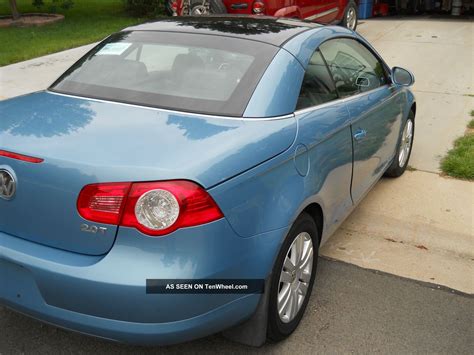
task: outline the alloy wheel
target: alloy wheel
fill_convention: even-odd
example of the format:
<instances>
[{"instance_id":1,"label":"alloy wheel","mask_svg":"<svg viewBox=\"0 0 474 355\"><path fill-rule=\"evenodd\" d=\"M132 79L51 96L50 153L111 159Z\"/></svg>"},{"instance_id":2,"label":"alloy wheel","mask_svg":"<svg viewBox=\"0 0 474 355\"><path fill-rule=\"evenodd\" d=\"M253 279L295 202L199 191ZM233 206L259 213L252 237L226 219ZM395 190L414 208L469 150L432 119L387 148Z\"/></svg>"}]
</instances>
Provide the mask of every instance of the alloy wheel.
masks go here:
<instances>
[{"instance_id":1,"label":"alloy wheel","mask_svg":"<svg viewBox=\"0 0 474 355\"><path fill-rule=\"evenodd\" d=\"M209 13L208 7L206 6L205 5L203 1L203 4L194 6L191 11L191 15L193 16L197 16L208 15Z\"/></svg>"},{"instance_id":2,"label":"alloy wheel","mask_svg":"<svg viewBox=\"0 0 474 355\"><path fill-rule=\"evenodd\" d=\"M354 30L356 26L357 18L356 11L353 7L349 8L347 14L346 13L346 18L347 28Z\"/></svg>"},{"instance_id":3,"label":"alloy wheel","mask_svg":"<svg viewBox=\"0 0 474 355\"><path fill-rule=\"evenodd\" d=\"M281 272L279 282L277 302L278 302L278 313L280 318L283 323L289 323L295 318L301 308L307 294L312 272L313 264L313 245L311 237L307 232L301 232L295 239L287 252Z\"/></svg>"},{"instance_id":4,"label":"alloy wheel","mask_svg":"<svg viewBox=\"0 0 474 355\"><path fill-rule=\"evenodd\" d=\"M412 145L413 133L413 124L412 120L408 120L405 125L400 146L398 161L400 167L404 167L408 159L410 151Z\"/></svg>"}]
</instances>

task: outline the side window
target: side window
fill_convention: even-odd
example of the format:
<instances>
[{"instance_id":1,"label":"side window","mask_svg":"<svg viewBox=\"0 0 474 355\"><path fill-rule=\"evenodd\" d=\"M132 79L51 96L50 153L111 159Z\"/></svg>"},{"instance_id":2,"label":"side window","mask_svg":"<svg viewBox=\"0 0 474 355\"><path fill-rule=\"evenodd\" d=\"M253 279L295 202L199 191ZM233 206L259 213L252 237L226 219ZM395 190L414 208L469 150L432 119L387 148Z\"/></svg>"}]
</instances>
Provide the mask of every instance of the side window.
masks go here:
<instances>
[{"instance_id":1,"label":"side window","mask_svg":"<svg viewBox=\"0 0 474 355\"><path fill-rule=\"evenodd\" d=\"M349 39L334 39L321 44L320 49L329 67L339 94L343 97L365 92L379 87L384 85L388 82L383 65L366 47L355 40Z\"/></svg>"},{"instance_id":2,"label":"side window","mask_svg":"<svg viewBox=\"0 0 474 355\"><path fill-rule=\"evenodd\" d=\"M298 99L297 106L297 110L321 104L338 98L337 92L327 67L319 51L315 51L310 60L304 76L302 85Z\"/></svg>"}]
</instances>

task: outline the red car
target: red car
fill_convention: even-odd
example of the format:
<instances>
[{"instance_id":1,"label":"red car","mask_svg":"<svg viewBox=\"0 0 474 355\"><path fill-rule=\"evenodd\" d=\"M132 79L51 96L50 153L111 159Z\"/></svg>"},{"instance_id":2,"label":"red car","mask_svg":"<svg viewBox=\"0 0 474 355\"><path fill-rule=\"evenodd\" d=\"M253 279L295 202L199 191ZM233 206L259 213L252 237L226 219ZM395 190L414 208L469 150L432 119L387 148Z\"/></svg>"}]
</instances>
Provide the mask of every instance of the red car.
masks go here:
<instances>
[{"instance_id":1,"label":"red car","mask_svg":"<svg viewBox=\"0 0 474 355\"><path fill-rule=\"evenodd\" d=\"M226 13L233 14L262 15L296 18L327 24L340 24L350 29L355 30L357 26L358 18L358 8L355 0L168 0L167 7L170 14L174 16L218 14Z\"/></svg>"}]
</instances>

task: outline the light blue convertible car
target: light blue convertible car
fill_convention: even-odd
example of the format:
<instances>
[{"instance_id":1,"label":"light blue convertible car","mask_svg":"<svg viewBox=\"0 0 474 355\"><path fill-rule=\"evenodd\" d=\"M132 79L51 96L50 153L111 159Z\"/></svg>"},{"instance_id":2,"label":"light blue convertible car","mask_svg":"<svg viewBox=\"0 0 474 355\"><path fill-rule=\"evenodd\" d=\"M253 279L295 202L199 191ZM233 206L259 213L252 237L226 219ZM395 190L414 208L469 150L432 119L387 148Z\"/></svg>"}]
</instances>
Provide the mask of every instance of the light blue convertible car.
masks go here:
<instances>
[{"instance_id":1,"label":"light blue convertible car","mask_svg":"<svg viewBox=\"0 0 474 355\"><path fill-rule=\"evenodd\" d=\"M171 19L139 25L109 36L64 73L48 90L0 102L0 304L57 326L108 339L140 344L172 344L222 331L231 339L254 345L285 338L293 332L303 316L315 279L318 250L381 176L401 176L407 165L413 141L416 107L414 96L407 87L415 80L408 71L396 67L391 70L370 45L356 33L338 26L322 26L295 20L260 17L207 17Z\"/></svg>"}]
</instances>

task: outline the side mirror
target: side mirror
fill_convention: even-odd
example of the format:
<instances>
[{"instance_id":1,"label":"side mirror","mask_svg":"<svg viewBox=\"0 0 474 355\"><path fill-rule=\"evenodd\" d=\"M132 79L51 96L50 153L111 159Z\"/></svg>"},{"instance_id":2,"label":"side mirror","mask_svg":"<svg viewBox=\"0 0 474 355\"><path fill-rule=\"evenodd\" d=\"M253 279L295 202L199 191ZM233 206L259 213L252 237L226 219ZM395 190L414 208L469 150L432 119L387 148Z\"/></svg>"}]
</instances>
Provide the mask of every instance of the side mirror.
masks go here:
<instances>
[{"instance_id":1,"label":"side mirror","mask_svg":"<svg viewBox=\"0 0 474 355\"><path fill-rule=\"evenodd\" d=\"M405 69L398 67L394 67L392 70L392 80L395 84L403 86L410 86L414 84L415 80L414 75L409 71Z\"/></svg>"}]
</instances>

